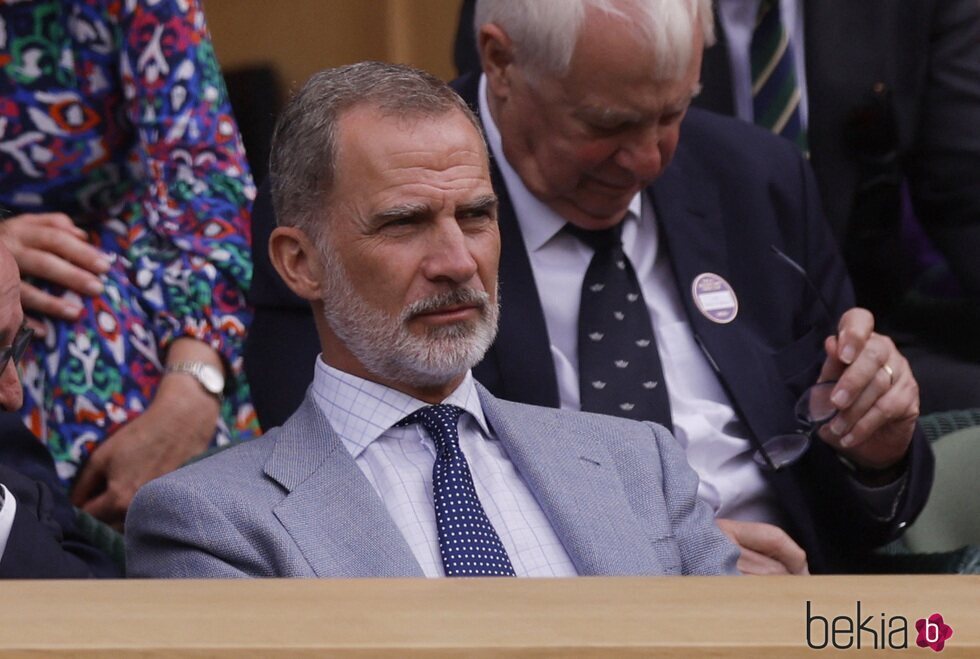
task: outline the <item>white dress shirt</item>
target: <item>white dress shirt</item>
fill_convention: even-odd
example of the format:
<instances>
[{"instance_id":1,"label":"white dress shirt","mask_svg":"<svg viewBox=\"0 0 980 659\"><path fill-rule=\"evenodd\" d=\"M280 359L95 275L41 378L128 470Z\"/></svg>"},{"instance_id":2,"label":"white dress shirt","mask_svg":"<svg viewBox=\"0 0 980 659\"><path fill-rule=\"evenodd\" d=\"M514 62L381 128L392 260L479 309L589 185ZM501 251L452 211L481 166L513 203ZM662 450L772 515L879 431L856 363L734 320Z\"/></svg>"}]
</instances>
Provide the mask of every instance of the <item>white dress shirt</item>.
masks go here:
<instances>
[{"instance_id":1,"label":"white dress shirt","mask_svg":"<svg viewBox=\"0 0 980 659\"><path fill-rule=\"evenodd\" d=\"M748 122L754 122L750 52L752 34L761 0L719 0L718 5L718 17L724 31L731 70L736 116ZM797 83L800 90L800 120L805 129L808 124L808 114L804 46L804 20L801 0L780 0L780 16L792 50Z\"/></svg>"},{"instance_id":2,"label":"white dress shirt","mask_svg":"<svg viewBox=\"0 0 980 659\"><path fill-rule=\"evenodd\" d=\"M653 325L668 390L675 436L685 449L688 461L700 477L699 496L721 517L778 523L781 516L773 495L757 465L752 460L753 447L715 373L698 346L680 300L668 258L658 247L658 233L651 203L642 192L632 200L622 234L623 249L634 267ZM480 111L489 147L501 171L520 226L539 292L562 291L566 294L543 294L541 298L563 408L580 409L577 351L577 331L581 288L593 251L562 229L567 222L529 192L514 169L508 163L503 152L500 133L488 109L485 76L480 83Z\"/></svg>"},{"instance_id":3,"label":"white dress shirt","mask_svg":"<svg viewBox=\"0 0 980 659\"><path fill-rule=\"evenodd\" d=\"M0 484L0 559L2 559L14 520L16 512L16 499L3 484Z\"/></svg>"},{"instance_id":4,"label":"white dress shirt","mask_svg":"<svg viewBox=\"0 0 980 659\"><path fill-rule=\"evenodd\" d=\"M398 421L428 404L406 394L333 368L317 358L313 385L313 396L361 470L378 493L427 577L445 576L438 545L438 537L432 495L432 474L436 453L434 443L421 425L393 427ZM466 411L459 421L460 448L470 467L478 497L509 556L517 576L576 576L576 570L545 514L485 420L472 375L468 372L463 382L443 403L455 405Z\"/></svg>"}]
</instances>

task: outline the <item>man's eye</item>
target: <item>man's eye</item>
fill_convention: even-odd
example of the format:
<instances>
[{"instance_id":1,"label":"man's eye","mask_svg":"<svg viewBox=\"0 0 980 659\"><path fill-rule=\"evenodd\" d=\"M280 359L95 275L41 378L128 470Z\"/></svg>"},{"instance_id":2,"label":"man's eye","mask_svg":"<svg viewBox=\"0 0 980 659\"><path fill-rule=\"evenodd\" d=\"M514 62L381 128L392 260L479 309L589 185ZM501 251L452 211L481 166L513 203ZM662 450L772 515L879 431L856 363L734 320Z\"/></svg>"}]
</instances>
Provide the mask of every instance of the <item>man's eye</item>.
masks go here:
<instances>
[{"instance_id":1,"label":"man's eye","mask_svg":"<svg viewBox=\"0 0 980 659\"><path fill-rule=\"evenodd\" d=\"M409 217L404 217L402 218L397 218L389 220L382 225L382 229L396 229L405 228L413 226L416 222L415 218Z\"/></svg>"},{"instance_id":2,"label":"man's eye","mask_svg":"<svg viewBox=\"0 0 980 659\"><path fill-rule=\"evenodd\" d=\"M460 224L473 225L481 225L496 221L495 213L485 209L468 211L459 215L457 220Z\"/></svg>"},{"instance_id":3,"label":"man's eye","mask_svg":"<svg viewBox=\"0 0 980 659\"><path fill-rule=\"evenodd\" d=\"M614 134L622 130L623 126L620 124L590 124L589 129L593 134L602 135L607 135Z\"/></svg>"}]
</instances>

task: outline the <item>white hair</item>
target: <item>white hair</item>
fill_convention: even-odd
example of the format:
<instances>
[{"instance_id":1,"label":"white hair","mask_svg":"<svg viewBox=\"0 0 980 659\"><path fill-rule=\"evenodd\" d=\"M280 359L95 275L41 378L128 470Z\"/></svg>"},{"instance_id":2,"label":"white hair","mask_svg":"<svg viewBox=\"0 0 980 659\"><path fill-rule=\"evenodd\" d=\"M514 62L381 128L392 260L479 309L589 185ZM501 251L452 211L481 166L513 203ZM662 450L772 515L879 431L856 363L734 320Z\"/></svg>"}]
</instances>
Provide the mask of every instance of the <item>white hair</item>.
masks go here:
<instances>
[{"instance_id":1,"label":"white hair","mask_svg":"<svg viewBox=\"0 0 980 659\"><path fill-rule=\"evenodd\" d=\"M714 42L714 25L710 0L477 0L474 17L475 34L484 24L497 24L514 43L516 61L533 74L546 74L561 77L568 72L575 47L590 8L620 19L631 28L641 42L650 44L654 55L658 78L675 79L683 75L691 61L695 23L699 24L706 47Z\"/></svg>"}]
</instances>

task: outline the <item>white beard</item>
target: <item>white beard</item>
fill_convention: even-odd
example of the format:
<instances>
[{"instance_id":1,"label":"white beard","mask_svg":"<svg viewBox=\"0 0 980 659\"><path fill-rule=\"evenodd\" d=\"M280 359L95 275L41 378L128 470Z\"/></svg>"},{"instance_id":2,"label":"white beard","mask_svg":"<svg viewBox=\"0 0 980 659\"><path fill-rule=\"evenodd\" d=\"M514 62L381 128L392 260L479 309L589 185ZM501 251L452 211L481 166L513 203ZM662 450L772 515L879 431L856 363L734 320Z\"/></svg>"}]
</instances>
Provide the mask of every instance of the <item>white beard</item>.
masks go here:
<instances>
[{"instance_id":1,"label":"white beard","mask_svg":"<svg viewBox=\"0 0 980 659\"><path fill-rule=\"evenodd\" d=\"M491 302L489 293L465 287L460 287L410 303L397 318L372 306L354 290L345 272L328 254L323 254L324 270L323 293L324 317L333 332L367 371L382 379L421 388L443 385L466 372L481 360L496 336L499 313L499 302ZM478 319L440 327L427 328L422 335L413 334L406 323L416 315L451 305L480 304L480 315Z\"/></svg>"}]
</instances>

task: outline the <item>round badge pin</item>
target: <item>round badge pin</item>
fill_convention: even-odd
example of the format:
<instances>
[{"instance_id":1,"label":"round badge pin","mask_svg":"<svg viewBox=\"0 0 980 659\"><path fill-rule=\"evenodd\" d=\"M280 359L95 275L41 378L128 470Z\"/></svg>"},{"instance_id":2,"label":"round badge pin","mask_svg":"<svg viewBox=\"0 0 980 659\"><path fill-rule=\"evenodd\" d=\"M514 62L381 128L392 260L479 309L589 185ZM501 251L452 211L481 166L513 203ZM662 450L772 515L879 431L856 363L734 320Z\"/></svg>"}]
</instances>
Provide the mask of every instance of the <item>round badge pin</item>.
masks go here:
<instances>
[{"instance_id":1,"label":"round badge pin","mask_svg":"<svg viewBox=\"0 0 980 659\"><path fill-rule=\"evenodd\" d=\"M692 296L696 305L704 316L715 323L726 324L734 320L738 312L738 301L732 286L722 277L714 273L706 272L696 276L692 283Z\"/></svg>"}]
</instances>

